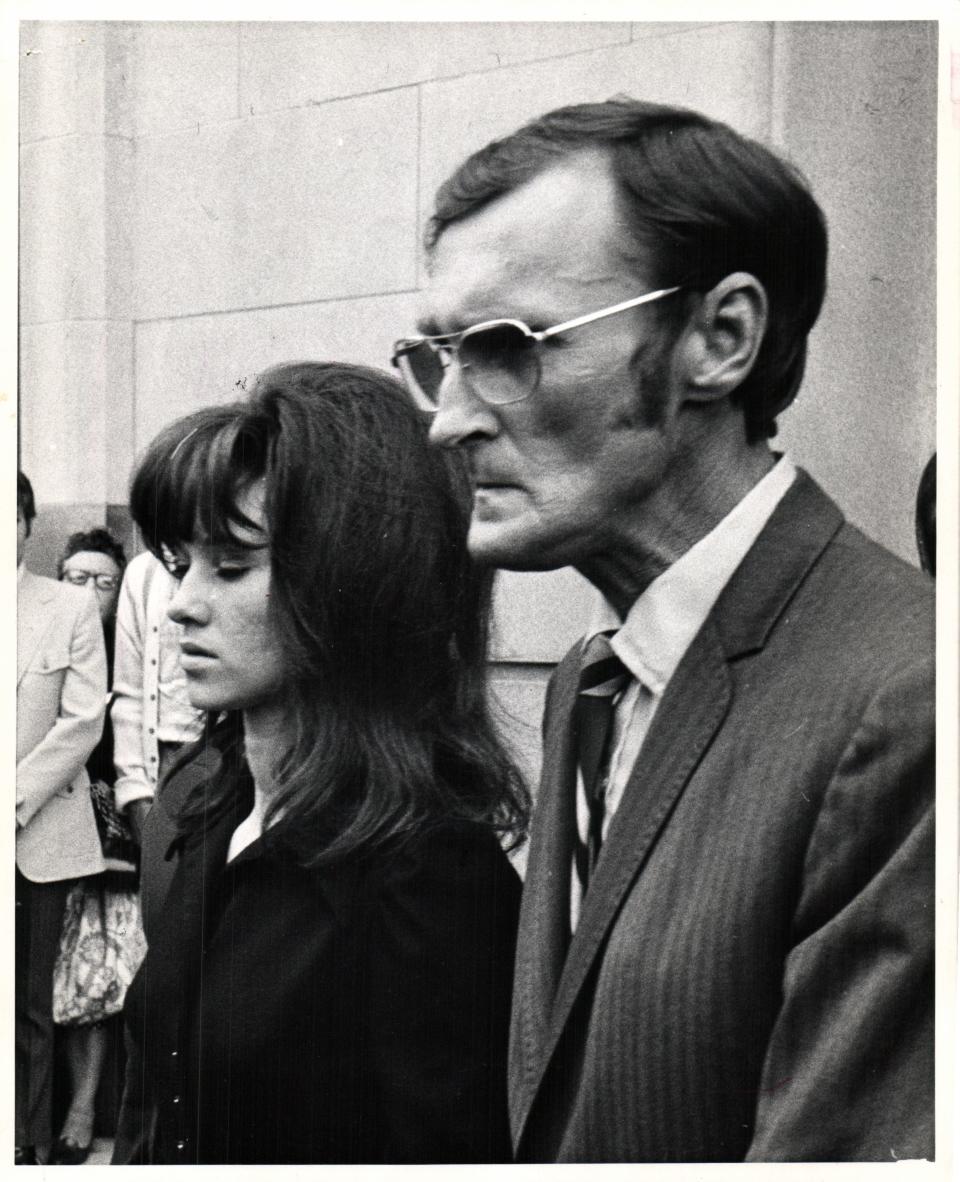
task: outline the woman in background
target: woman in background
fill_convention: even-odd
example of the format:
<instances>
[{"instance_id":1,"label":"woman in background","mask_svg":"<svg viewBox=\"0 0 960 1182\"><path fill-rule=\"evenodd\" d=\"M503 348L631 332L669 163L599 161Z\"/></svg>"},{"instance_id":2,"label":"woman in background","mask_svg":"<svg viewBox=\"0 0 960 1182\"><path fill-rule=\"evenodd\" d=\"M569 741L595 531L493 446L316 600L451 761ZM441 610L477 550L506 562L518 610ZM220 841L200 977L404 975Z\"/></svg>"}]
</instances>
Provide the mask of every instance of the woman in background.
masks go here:
<instances>
[{"instance_id":1,"label":"woman in background","mask_svg":"<svg viewBox=\"0 0 960 1182\"><path fill-rule=\"evenodd\" d=\"M142 957L142 938L136 929L119 936L111 922L117 891L127 895L135 908L136 882L131 874L122 879L109 872L77 881L67 898L65 926L54 976L54 1015L61 1028L70 1079L70 1104L60 1135L51 1152L51 1164L78 1165L87 1160L94 1133L95 1103L109 1041L108 1019L120 1011L125 987ZM59 580L78 586L93 586L104 632L108 671L108 689L112 681L115 619L118 593L126 561L122 545L104 528L71 534L59 563ZM114 785L112 729L107 715L103 733L86 766L92 784ZM126 960L122 973L118 971L117 956ZM124 906L124 927L130 907Z\"/></svg>"},{"instance_id":2,"label":"woman in background","mask_svg":"<svg viewBox=\"0 0 960 1182\"><path fill-rule=\"evenodd\" d=\"M58 566L58 579L79 586L91 586L95 594L103 628L108 667L108 687L112 682L115 623L119 591L126 562L124 548L107 529L100 528L73 533L68 539ZM100 742L88 761L87 767L90 778L113 783L114 777L112 731L107 721Z\"/></svg>"},{"instance_id":3,"label":"woman in background","mask_svg":"<svg viewBox=\"0 0 960 1182\"><path fill-rule=\"evenodd\" d=\"M269 371L247 402L202 410L170 426L152 443L133 477L131 510L151 550L170 553L180 586L168 610L183 629L181 648L192 702L210 713L205 740L172 769L169 796L181 800L173 882L124 1012L134 1049L114 1163L484 1162L510 1160L505 1086L508 1018L520 883L497 838L522 833L527 807L526 793L486 713L484 670L489 581L474 573L464 548L468 516L462 473L427 446L424 423L391 377L356 366L301 363Z\"/></svg>"}]
</instances>

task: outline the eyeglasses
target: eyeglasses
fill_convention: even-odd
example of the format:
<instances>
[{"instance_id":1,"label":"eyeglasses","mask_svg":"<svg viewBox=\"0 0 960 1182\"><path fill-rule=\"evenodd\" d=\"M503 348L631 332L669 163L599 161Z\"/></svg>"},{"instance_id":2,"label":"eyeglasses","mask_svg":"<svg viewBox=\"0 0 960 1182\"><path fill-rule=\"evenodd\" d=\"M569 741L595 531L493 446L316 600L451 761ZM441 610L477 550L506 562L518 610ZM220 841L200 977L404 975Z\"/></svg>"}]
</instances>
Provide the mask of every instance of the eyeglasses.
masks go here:
<instances>
[{"instance_id":1,"label":"eyeglasses","mask_svg":"<svg viewBox=\"0 0 960 1182\"><path fill-rule=\"evenodd\" d=\"M62 580L76 586L86 586L92 581L99 590L107 591L116 589L120 581L120 576L103 573L96 573L79 570L63 571Z\"/></svg>"},{"instance_id":2,"label":"eyeglasses","mask_svg":"<svg viewBox=\"0 0 960 1182\"><path fill-rule=\"evenodd\" d=\"M524 322L514 319L497 319L480 323L457 333L400 339L394 345L392 363L400 372L414 400L424 411L435 412L438 408L439 394L446 370L455 359L471 391L484 402L494 405L506 405L526 399L536 388L540 379L540 360L537 345L549 338L677 292L681 287L675 286L642 295L540 331L534 331Z\"/></svg>"}]
</instances>

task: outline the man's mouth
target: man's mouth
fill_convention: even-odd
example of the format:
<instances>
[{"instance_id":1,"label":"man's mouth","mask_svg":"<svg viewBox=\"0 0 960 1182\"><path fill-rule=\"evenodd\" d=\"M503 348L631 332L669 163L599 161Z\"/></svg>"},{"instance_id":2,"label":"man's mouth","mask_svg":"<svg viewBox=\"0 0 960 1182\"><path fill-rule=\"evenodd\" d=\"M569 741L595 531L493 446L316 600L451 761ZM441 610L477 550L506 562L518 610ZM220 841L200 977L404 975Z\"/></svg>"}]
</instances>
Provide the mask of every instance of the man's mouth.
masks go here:
<instances>
[{"instance_id":1,"label":"man's mouth","mask_svg":"<svg viewBox=\"0 0 960 1182\"><path fill-rule=\"evenodd\" d=\"M518 488L518 485L509 481L496 479L484 478L476 478L472 481L475 492L505 490Z\"/></svg>"}]
</instances>

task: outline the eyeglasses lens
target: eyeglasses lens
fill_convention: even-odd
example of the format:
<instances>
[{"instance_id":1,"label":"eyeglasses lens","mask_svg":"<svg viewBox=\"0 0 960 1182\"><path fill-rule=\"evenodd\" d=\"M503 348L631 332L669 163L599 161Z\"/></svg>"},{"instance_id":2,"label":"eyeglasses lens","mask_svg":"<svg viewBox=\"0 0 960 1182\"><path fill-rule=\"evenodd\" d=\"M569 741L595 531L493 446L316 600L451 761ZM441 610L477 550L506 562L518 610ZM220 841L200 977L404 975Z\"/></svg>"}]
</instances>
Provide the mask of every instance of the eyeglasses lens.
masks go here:
<instances>
[{"instance_id":1,"label":"eyeglasses lens","mask_svg":"<svg viewBox=\"0 0 960 1182\"><path fill-rule=\"evenodd\" d=\"M537 386L540 374L535 341L515 325L504 324L465 333L456 351L458 363L469 386L478 397L491 404L500 405L519 401L527 397ZM413 394L432 409L436 407L446 367L442 350L430 342L425 341L397 351L396 362Z\"/></svg>"},{"instance_id":2,"label":"eyeglasses lens","mask_svg":"<svg viewBox=\"0 0 960 1182\"><path fill-rule=\"evenodd\" d=\"M115 589L118 584L118 576L103 574L95 574L83 571L64 571L63 579L74 586L85 586L92 581L98 589L106 591Z\"/></svg>"},{"instance_id":3,"label":"eyeglasses lens","mask_svg":"<svg viewBox=\"0 0 960 1182\"><path fill-rule=\"evenodd\" d=\"M476 394L486 402L497 405L507 404L524 399L535 389L539 379L539 367L535 341L513 324L502 324L466 334L462 339L459 351L459 360L467 380Z\"/></svg>"},{"instance_id":4,"label":"eyeglasses lens","mask_svg":"<svg viewBox=\"0 0 960 1182\"><path fill-rule=\"evenodd\" d=\"M444 369L440 354L425 341L401 352L397 356L398 366L412 392L420 395L430 405L435 407L438 399L439 390L443 379Z\"/></svg>"}]
</instances>

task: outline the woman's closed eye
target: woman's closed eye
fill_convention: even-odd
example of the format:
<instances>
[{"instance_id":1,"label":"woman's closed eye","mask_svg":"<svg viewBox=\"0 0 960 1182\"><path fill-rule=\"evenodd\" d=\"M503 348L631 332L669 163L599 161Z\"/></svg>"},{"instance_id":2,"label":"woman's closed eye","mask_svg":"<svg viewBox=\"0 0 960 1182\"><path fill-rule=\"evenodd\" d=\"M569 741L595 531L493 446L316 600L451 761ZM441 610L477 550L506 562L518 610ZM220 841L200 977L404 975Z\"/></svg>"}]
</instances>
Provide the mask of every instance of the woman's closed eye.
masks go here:
<instances>
[{"instance_id":1,"label":"woman's closed eye","mask_svg":"<svg viewBox=\"0 0 960 1182\"><path fill-rule=\"evenodd\" d=\"M218 578L228 581L236 581L251 570L251 563L234 560L228 561L218 562L215 566L215 572Z\"/></svg>"},{"instance_id":2,"label":"woman's closed eye","mask_svg":"<svg viewBox=\"0 0 960 1182\"><path fill-rule=\"evenodd\" d=\"M210 567L217 578L226 581L235 581L243 577L251 568L250 560L237 560L231 559L212 562ZM164 565L172 577L178 582L182 582L191 568L192 562L185 558L176 557L164 560Z\"/></svg>"},{"instance_id":3,"label":"woman's closed eye","mask_svg":"<svg viewBox=\"0 0 960 1182\"><path fill-rule=\"evenodd\" d=\"M269 565L269 548L264 544L214 547L209 554L210 564L217 578L226 581L236 581L254 569Z\"/></svg>"}]
</instances>

